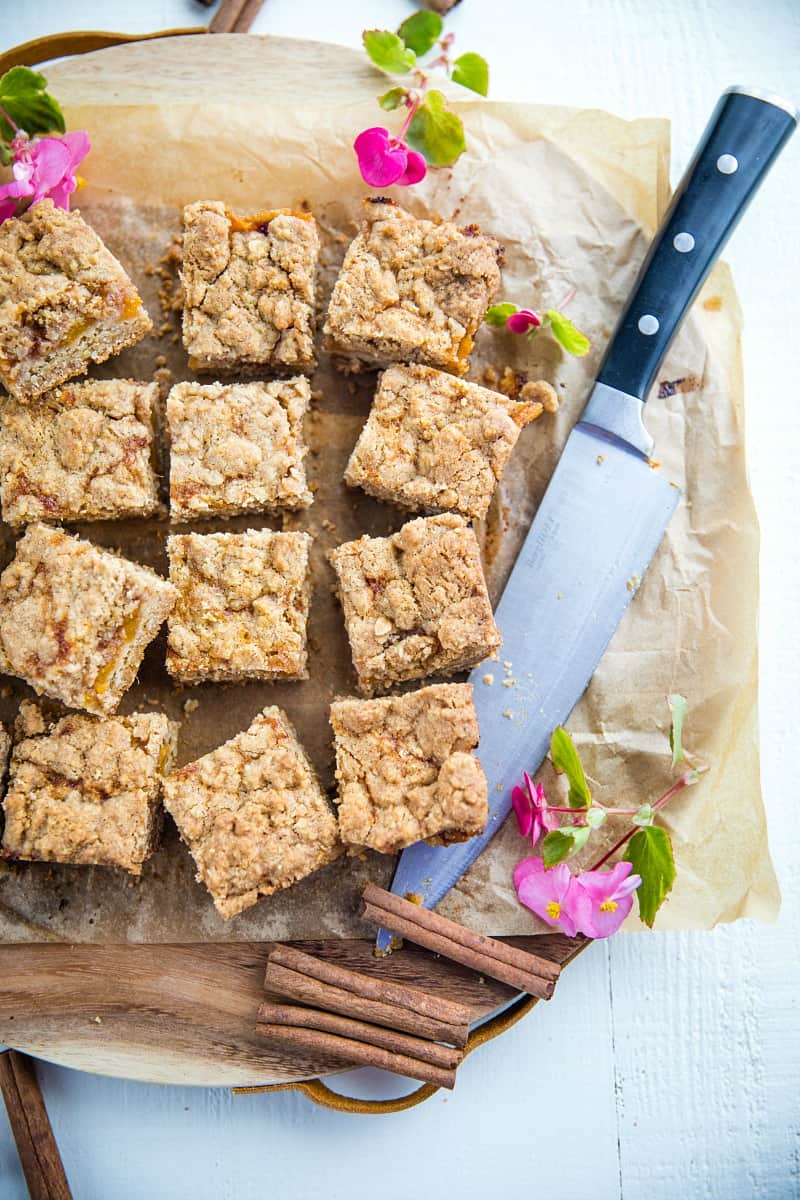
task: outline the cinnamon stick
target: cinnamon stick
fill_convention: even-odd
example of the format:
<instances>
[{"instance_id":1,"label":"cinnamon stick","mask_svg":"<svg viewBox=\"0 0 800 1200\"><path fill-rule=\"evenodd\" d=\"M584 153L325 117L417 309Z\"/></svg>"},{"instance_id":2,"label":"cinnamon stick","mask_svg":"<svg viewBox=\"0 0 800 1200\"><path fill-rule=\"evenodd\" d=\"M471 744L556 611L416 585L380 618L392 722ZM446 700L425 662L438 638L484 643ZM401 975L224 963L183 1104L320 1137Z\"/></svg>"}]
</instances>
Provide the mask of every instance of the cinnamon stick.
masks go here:
<instances>
[{"instance_id":1,"label":"cinnamon stick","mask_svg":"<svg viewBox=\"0 0 800 1200\"><path fill-rule=\"evenodd\" d=\"M385 1027L404 1030L421 1037L463 1047L467 1042L470 1010L465 1006L416 988L353 971L285 946L276 946L269 956L265 978L265 989L327 1010L357 1017Z\"/></svg>"},{"instance_id":2,"label":"cinnamon stick","mask_svg":"<svg viewBox=\"0 0 800 1200\"><path fill-rule=\"evenodd\" d=\"M490 977L542 999L550 999L560 972L560 966L540 956L529 953L468 929L429 909L424 908L369 883L362 894L362 917L370 923L385 928L402 937Z\"/></svg>"},{"instance_id":3,"label":"cinnamon stick","mask_svg":"<svg viewBox=\"0 0 800 1200\"><path fill-rule=\"evenodd\" d=\"M341 1060L343 1065L362 1065L375 1067L450 1089L455 1086L456 1072L374 1046L351 1039L312 1029L293 1026L259 1023L256 1027L256 1032L265 1037L293 1046L300 1046L317 1054L322 1054Z\"/></svg>"},{"instance_id":4,"label":"cinnamon stick","mask_svg":"<svg viewBox=\"0 0 800 1200\"><path fill-rule=\"evenodd\" d=\"M0 1055L0 1087L31 1200L73 1200L52 1130L31 1059L10 1049Z\"/></svg>"},{"instance_id":5,"label":"cinnamon stick","mask_svg":"<svg viewBox=\"0 0 800 1200\"><path fill-rule=\"evenodd\" d=\"M248 33L254 21L265 0L246 0L235 23L232 32L241 33Z\"/></svg>"},{"instance_id":6,"label":"cinnamon stick","mask_svg":"<svg viewBox=\"0 0 800 1200\"><path fill-rule=\"evenodd\" d=\"M343 1037L448 1070L454 1070L463 1059L462 1051L427 1040L323 1011L291 1005L264 1003L259 1007L258 1014L259 1023L274 1026L290 1026L314 1030Z\"/></svg>"},{"instance_id":7,"label":"cinnamon stick","mask_svg":"<svg viewBox=\"0 0 800 1200\"><path fill-rule=\"evenodd\" d=\"M209 25L209 33L229 33L233 31L244 7L246 0L223 0Z\"/></svg>"}]
</instances>

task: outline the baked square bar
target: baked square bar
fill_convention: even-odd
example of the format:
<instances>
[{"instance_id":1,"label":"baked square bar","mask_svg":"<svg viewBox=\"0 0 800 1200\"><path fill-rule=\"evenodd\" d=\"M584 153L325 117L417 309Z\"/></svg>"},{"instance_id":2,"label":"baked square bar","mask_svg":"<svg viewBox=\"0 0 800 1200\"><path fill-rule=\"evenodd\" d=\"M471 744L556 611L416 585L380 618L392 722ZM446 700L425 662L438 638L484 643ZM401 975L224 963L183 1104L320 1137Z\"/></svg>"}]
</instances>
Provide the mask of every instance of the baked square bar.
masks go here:
<instances>
[{"instance_id":1,"label":"baked square bar","mask_svg":"<svg viewBox=\"0 0 800 1200\"><path fill-rule=\"evenodd\" d=\"M100 715L112 713L135 677L146 646L155 637L175 601L175 588L153 571L51 526L34 522L17 544L15 557L0 576L0 670L24 679L39 693Z\"/></svg>"},{"instance_id":2,"label":"baked square bar","mask_svg":"<svg viewBox=\"0 0 800 1200\"><path fill-rule=\"evenodd\" d=\"M452 223L417 219L390 200L365 200L366 217L361 230L348 249L334 288L324 328L326 350L347 361L352 370L387 366L396 361L419 361L463 375L467 370L473 339L499 287L502 248L495 238L484 235L474 226L461 228Z\"/></svg>"},{"instance_id":3,"label":"baked square bar","mask_svg":"<svg viewBox=\"0 0 800 1200\"><path fill-rule=\"evenodd\" d=\"M542 404L517 401L478 385L421 365L394 365L383 372L368 418L346 468L345 481L375 496L410 509L433 511L455 510L475 520L485 517L495 488L504 470L522 428L542 412Z\"/></svg>"},{"instance_id":4,"label":"baked square bar","mask_svg":"<svg viewBox=\"0 0 800 1200\"><path fill-rule=\"evenodd\" d=\"M340 853L336 820L310 763L285 713L277 707L267 707L256 717L250 727L210 753L174 772L164 783L164 801L196 863L199 878L209 890L219 913L228 919L256 903L260 896L267 896L288 887L333 861Z\"/></svg>"},{"instance_id":5,"label":"baked square bar","mask_svg":"<svg viewBox=\"0 0 800 1200\"><path fill-rule=\"evenodd\" d=\"M24 404L11 399L2 406L0 434L0 472L3 520L16 527L39 519L68 521L150 516L159 510L158 483L155 471L155 408L158 398L158 385L123 380L71 383Z\"/></svg>"},{"instance_id":6,"label":"baked square bar","mask_svg":"<svg viewBox=\"0 0 800 1200\"><path fill-rule=\"evenodd\" d=\"M363 537L338 547L328 555L338 575L340 596L360 692L367 695L386 690L396 683L435 674L451 674L481 662L502 643L494 621L475 534L464 518L451 513L412 520L388 538Z\"/></svg>"},{"instance_id":7,"label":"baked square bar","mask_svg":"<svg viewBox=\"0 0 800 1200\"><path fill-rule=\"evenodd\" d=\"M3 855L17 859L115 866L137 875L155 847L160 830L160 796L163 773L169 768L176 746L178 726L161 713L135 713L125 717L99 719L75 713L50 721L36 704L23 701L17 723L8 790L4 800L5 822L2 844Z\"/></svg>"},{"instance_id":8,"label":"baked square bar","mask_svg":"<svg viewBox=\"0 0 800 1200\"><path fill-rule=\"evenodd\" d=\"M136 288L121 265L76 210L68 213L45 198L28 209L22 216L6 220L0 227L0 380L11 395L23 400L33 398L84 372L91 362L99 363L140 340L153 328Z\"/></svg>"},{"instance_id":9,"label":"baked square bar","mask_svg":"<svg viewBox=\"0 0 800 1200\"><path fill-rule=\"evenodd\" d=\"M289 380L225 385L184 382L173 387L166 402L170 445L170 488L171 518L176 522L284 508L299 508L311 504L313 497L307 486L304 463L307 450L303 438L302 422L310 401L310 386L304 376Z\"/></svg>"},{"instance_id":10,"label":"baked square bar","mask_svg":"<svg viewBox=\"0 0 800 1200\"><path fill-rule=\"evenodd\" d=\"M188 683L207 680L282 679L307 679L306 627L310 598L309 535L303 532L248 531L243 533L190 534L170 536L167 545L170 563L170 580L179 594L168 623L167 669L173 677Z\"/></svg>"},{"instance_id":11,"label":"baked square bar","mask_svg":"<svg viewBox=\"0 0 800 1200\"><path fill-rule=\"evenodd\" d=\"M370 848L381 853L394 853L424 838L448 842L464 840L483 831L488 818L487 783L478 760L469 752L478 744L478 725L470 684L438 684L397 696L367 700L348 698L334 701L330 709L336 749L336 775L339 787L339 825L341 840L348 845Z\"/></svg>"},{"instance_id":12,"label":"baked square bar","mask_svg":"<svg viewBox=\"0 0 800 1200\"><path fill-rule=\"evenodd\" d=\"M315 220L310 214L281 210L260 212L248 217L235 216L220 201L204 201L185 206L182 275L184 289L183 340L193 369L233 371L247 366L310 371L314 368L315 278L320 243Z\"/></svg>"}]
</instances>

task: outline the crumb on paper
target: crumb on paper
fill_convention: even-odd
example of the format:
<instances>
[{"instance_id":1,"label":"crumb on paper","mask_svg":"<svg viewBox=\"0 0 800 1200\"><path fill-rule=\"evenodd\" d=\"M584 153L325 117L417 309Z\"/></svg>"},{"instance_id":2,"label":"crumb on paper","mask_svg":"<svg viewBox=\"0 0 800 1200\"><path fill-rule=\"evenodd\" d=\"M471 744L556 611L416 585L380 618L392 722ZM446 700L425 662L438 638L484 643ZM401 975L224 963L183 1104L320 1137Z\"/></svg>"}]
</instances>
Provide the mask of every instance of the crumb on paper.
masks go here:
<instances>
[{"instance_id":1,"label":"crumb on paper","mask_svg":"<svg viewBox=\"0 0 800 1200\"><path fill-rule=\"evenodd\" d=\"M502 713L502 716L507 719L513 719L513 711L507 707Z\"/></svg>"},{"instance_id":2,"label":"crumb on paper","mask_svg":"<svg viewBox=\"0 0 800 1200\"><path fill-rule=\"evenodd\" d=\"M423 897L421 893L411 892L406 892L405 899L411 903L421 907L423 904Z\"/></svg>"},{"instance_id":3,"label":"crumb on paper","mask_svg":"<svg viewBox=\"0 0 800 1200\"><path fill-rule=\"evenodd\" d=\"M627 589L631 592L635 592L641 583L641 579L635 572L627 582Z\"/></svg>"},{"instance_id":4,"label":"crumb on paper","mask_svg":"<svg viewBox=\"0 0 800 1200\"><path fill-rule=\"evenodd\" d=\"M723 301L721 295L714 295L707 298L703 303L704 310L711 312L717 312L722 309Z\"/></svg>"},{"instance_id":5,"label":"crumb on paper","mask_svg":"<svg viewBox=\"0 0 800 1200\"><path fill-rule=\"evenodd\" d=\"M596 460L596 461L598 465L602 465L605 460L605 456L602 454L598 454Z\"/></svg>"},{"instance_id":6,"label":"crumb on paper","mask_svg":"<svg viewBox=\"0 0 800 1200\"><path fill-rule=\"evenodd\" d=\"M491 673L487 673L482 677L482 681L485 685L489 686L493 685L494 681L494 675Z\"/></svg>"},{"instance_id":7,"label":"crumb on paper","mask_svg":"<svg viewBox=\"0 0 800 1200\"><path fill-rule=\"evenodd\" d=\"M540 405L540 415L542 410L552 414L558 411L560 402L556 389L547 381L542 379L524 383L519 392L519 400L530 402Z\"/></svg>"},{"instance_id":8,"label":"crumb on paper","mask_svg":"<svg viewBox=\"0 0 800 1200\"><path fill-rule=\"evenodd\" d=\"M517 681L514 677L510 677L502 680L502 686L506 688L510 688L517 685Z\"/></svg>"},{"instance_id":9,"label":"crumb on paper","mask_svg":"<svg viewBox=\"0 0 800 1200\"><path fill-rule=\"evenodd\" d=\"M93 1022L97 1024L102 1024L102 1019L99 1015L95 1015L93 1019Z\"/></svg>"},{"instance_id":10,"label":"crumb on paper","mask_svg":"<svg viewBox=\"0 0 800 1200\"><path fill-rule=\"evenodd\" d=\"M183 712L187 717L196 712L199 707L199 700L192 698L185 700L183 707Z\"/></svg>"}]
</instances>

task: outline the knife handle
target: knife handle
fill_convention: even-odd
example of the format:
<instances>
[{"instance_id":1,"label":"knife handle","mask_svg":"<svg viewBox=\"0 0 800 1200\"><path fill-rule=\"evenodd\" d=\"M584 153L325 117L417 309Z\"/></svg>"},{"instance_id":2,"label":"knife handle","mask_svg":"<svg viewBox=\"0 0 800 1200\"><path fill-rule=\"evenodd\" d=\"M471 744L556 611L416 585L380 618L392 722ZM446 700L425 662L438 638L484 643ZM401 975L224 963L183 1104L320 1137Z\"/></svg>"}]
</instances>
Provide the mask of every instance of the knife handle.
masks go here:
<instances>
[{"instance_id":1,"label":"knife handle","mask_svg":"<svg viewBox=\"0 0 800 1200\"><path fill-rule=\"evenodd\" d=\"M651 245L598 373L599 382L644 400L681 321L770 166L797 125L798 112L791 104L767 93L735 87L723 92L692 160L677 189L664 220Z\"/></svg>"}]
</instances>

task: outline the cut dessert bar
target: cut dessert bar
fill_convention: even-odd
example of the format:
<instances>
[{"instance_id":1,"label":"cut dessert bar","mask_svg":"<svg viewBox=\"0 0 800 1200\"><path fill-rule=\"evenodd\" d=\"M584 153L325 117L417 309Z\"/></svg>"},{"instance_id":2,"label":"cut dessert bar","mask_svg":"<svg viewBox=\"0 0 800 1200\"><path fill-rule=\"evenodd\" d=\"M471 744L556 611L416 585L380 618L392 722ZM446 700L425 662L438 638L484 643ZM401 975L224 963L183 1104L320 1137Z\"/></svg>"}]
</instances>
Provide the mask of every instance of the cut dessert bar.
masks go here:
<instances>
[{"instance_id":1,"label":"cut dessert bar","mask_svg":"<svg viewBox=\"0 0 800 1200\"><path fill-rule=\"evenodd\" d=\"M46 198L31 206L22 216L8 219L0 227L0 381L13 396L22 400L33 398L85 371L91 362L99 363L140 340L153 327L137 291L124 269L76 210L68 213Z\"/></svg>"},{"instance_id":2,"label":"cut dessert bar","mask_svg":"<svg viewBox=\"0 0 800 1200\"><path fill-rule=\"evenodd\" d=\"M301 679L307 677L306 627L310 597L309 551L312 539L304 532L249 531L240 533L188 534L169 537L170 580L179 594L168 623L167 671L181 681L264 679Z\"/></svg>"},{"instance_id":3,"label":"cut dessert bar","mask_svg":"<svg viewBox=\"0 0 800 1200\"><path fill-rule=\"evenodd\" d=\"M417 219L387 199L366 200L366 219L361 230L348 249L331 297L325 328L325 349L347 361L352 370L387 366L396 361L417 361L461 374L467 370L473 339L499 286L502 248L495 238L481 234L476 226L461 228L452 223Z\"/></svg>"},{"instance_id":4,"label":"cut dessert bar","mask_svg":"<svg viewBox=\"0 0 800 1200\"><path fill-rule=\"evenodd\" d=\"M315 277L320 243L315 220L310 214L281 210L260 212L248 217L235 216L220 201L204 201L185 206L182 275L184 290L183 339L193 370L236 370L246 367L310 370L314 368Z\"/></svg>"},{"instance_id":5,"label":"cut dessert bar","mask_svg":"<svg viewBox=\"0 0 800 1200\"><path fill-rule=\"evenodd\" d=\"M123 380L71 383L24 404L10 399L3 406L0 433L0 472L3 520L15 526L38 520L114 519L149 516L159 509L158 483L155 471L155 407L158 397L158 385Z\"/></svg>"},{"instance_id":6,"label":"cut dessert bar","mask_svg":"<svg viewBox=\"0 0 800 1200\"><path fill-rule=\"evenodd\" d=\"M501 639L492 614L475 534L464 518L451 513L412 520L388 538L364 537L336 548L329 556L339 578L339 590L360 691L368 696L395 683L436 674L451 674L478 663L500 645Z\"/></svg>"},{"instance_id":7,"label":"cut dessert bar","mask_svg":"<svg viewBox=\"0 0 800 1200\"><path fill-rule=\"evenodd\" d=\"M340 856L336 821L312 767L284 711L269 706L257 715L250 727L210 753L174 772L164 783L164 801L197 865L198 878L208 889L220 914L228 919L256 903L258 899L288 887Z\"/></svg>"},{"instance_id":8,"label":"cut dessert bar","mask_svg":"<svg viewBox=\"0 0 800 1200\"><path fill-rule=\"evenodd\" d=\"M163 714L137 712L125 717L99 719L75 713L51 721L35 703L23 702L17 722L8 789L3 805L6 818L1 850L6 857L74 864L115 866L137 875L155 847L160 830L160 796L163 773L169 768L176 746L178 726Z\"/></svg>"},{"instance_id":9,"label":"cut dessert bar","mask_svg":"<svg viewBox=\"0 0 800 1200\"><path fill-rule=\"evenodd\" d=\"M454 510L474 519L483 518L522 428L541 413L541 404L520 402L452 375L420 365L394 365L382 374L371 411L347 466L345 481L379 498L412 509L434 511Z\"/></svg>"},{"instance_id":10,"label":"cut dessert bar","mask_svg":"<svg viewBox=\"0 0 800 1200\"><path fill-rule=\"evenodd\" d=\"M175 589L155 572L51 526L38 523L30 525L16 546L16 555L0 576L0 670L24 679L41 695L52 697L68 705L102 715L113 712L135 676L146 646L156 635L175 601Z\"/></svg>"},{"instance_id":11,"label":"cut dessert bar","mask_svg":"<svg viewBox=\"0 0 800 1200\"><path fill-rule=\"evenodd\" d=\"M170 496L172 521L178 522L281 508L299 508L311 504L313 497L307 486L304 463L307 450L303 440L302 420L310 402L310 387L304 376L288 380L224 385L183 382L172 388L167 399L167 416L170 444Z\"/></svg>"},{"instance_id":12,"label":"cut dessert bar","mask_svg":"<svg viewBox=\"0 0 800 1200\"><path fill-rule=\"evenodd\" d=\"M367 700L348 698L336 700L331 707L331 723L334 731L339 792L339 824L341 840L347 845L367 847L382 853L394 853L420 840L459 841L483 832L488 816L487 783L478 760L469 752L478 744L478 725L470 684L437 684L398 696Z\"/></svg>"}]
</instances>

